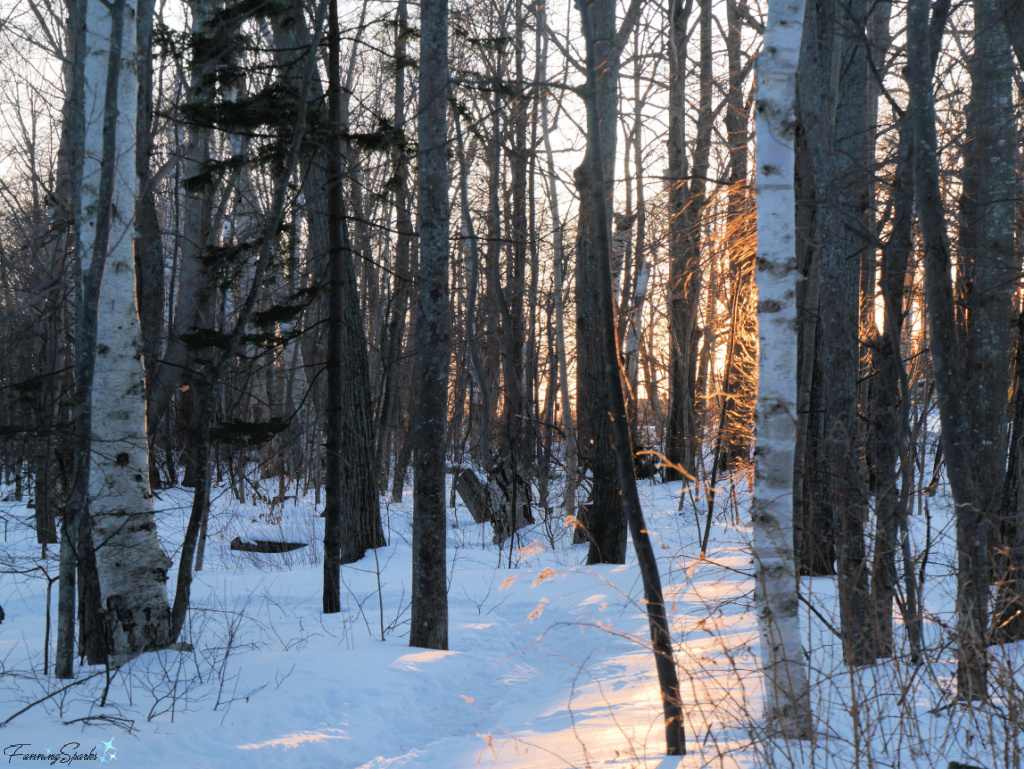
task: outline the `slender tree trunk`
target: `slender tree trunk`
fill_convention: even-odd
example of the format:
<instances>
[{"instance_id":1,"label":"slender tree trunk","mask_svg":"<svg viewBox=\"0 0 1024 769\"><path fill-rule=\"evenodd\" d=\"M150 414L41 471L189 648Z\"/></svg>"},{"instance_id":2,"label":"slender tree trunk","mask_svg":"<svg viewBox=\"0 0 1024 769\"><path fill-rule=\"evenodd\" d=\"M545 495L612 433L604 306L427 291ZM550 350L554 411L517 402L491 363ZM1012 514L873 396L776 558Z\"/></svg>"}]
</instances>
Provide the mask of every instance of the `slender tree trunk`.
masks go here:
<instances>
[{"instance_id":1,"label":"slender tree trunk","mask_svg":"<svg viewBox=\"0 0 1024 769\"><path fill-rule=\"evenodd\" d=\"M135 261L137 294L143 343L143 354L147 383L155 382L157 369L164 312L164 279L160 229L155 200L155 192L150 167L153 145L153 74L152 31L155 12L155 0L142 0L138 3L137 30L139 51L138 64L139 80L136 137L136 172L139 178L140 194L136 212ZM147 398L147 427L151 442L150 450L153 454L156 418L152 410L153 398ZM150 461L150 479L157 488L160 479L156 461Z\"/></svg>"},{"instance_id":2,"label":"slender tree trunk","mask_svg":"<svg viewBox=\"0 0 1024 769\"><path fill-rule=\"evenodd\" d=\"M748 13L744 0L729 0L726 7L728 27L726 39L729 71L729 86L725 116L725 123L729 153L729 184L726 232L729 244L731 281L735 307L732 320L730 354L733 361L726 375L723 388L728 411L728 421L723 430L722 461L726 467L749 460L756 403L757 361L757 343L755 267L756 257L756 223L751 192L748 186L749 105L744 98L744 83L749 66L744 67L740 59L742 39L739 5Z\"/></svg>"},{"instance_id":3,"label":"slender tree trunk","mask_svg":"<svg viewBox=\"0 0 1024 769\"><path fill-rule=\"evenodd\" d=\"M667 429L665 455L670 464L666 471L666 479L696 481L699 446L699 433L696 414L696 376L697 322L702 275L697 227L703 202L690 199L690 169L686 154L686 58L689 36L687 28L692 0L672 0L669 5L669 60L670 64L669 91L668 169L670 179L669 200L669 256L670 264L669 287L669 421ZM691 178L696 180L696 168Z\"/></svg>"},{"instance_id":4,"label":"slender tree trunk","mask_svg":"<svg viewBox=\"0 0 1024 769\"><path fill-rule=\"evenodd\" d=\"M323 613L329 614L341 611L340 584L343 491L342 442L343 399L342 346L344 260L346 256L342 240L342 230L344 215L342 193L342 163L340 57L340 32L338 16L338 0L328 0L328 116L327 179L329 242L328 297L326 443L326 463Z\"/></svg>"},{"instance_id":5,"label":"slender tree trunk","mask_svg":"<svg viewBox=\"0 0 1024 769\"><path fill-rule=\"evenodd\" d=\"M421 8L419 151L419 194L420 270L416 348L417 416L415 422L413 569L410 645L445 650L448 646L448 626L446 556L445 457L450 347L448 324L448 227L447 110L449 83L448 64L448 0L423 0Z\"/></svg>"},{"instance_id":6,"label":"slender tree trunk","mask_svg":"<svg viewBox=\"0 0 1024 769\"><path fill-rule=\"evenodd\" d=\"M761 657L766 679L766 719L772 729L788 739L810 740L812 731L807 669L801 646L795 563L792 552L792 506L793 452L796 441L796 292L798 277L796 268L794 203L795 75L804 14L803 2L781 3L772 0L757 77L757 140L758 260L757 279L760 347L755 484L752 511L754 533L755 595L761 638Z\"/></svg>"},{"instance_id":7,"label":"slender tree trunk","mask_svg":"<svg viewBox=\"0 0 1024 769\"><path fill-rule=\"evenodd\" d=\"M406 433L398 424L404 417L403 390L410 365L402 355L407 325L406 320L414 294L413 280L414 239L408 178L408 159L404 140L394 152L395 223L396 229L394 286L391 297L391 313L380 344L382 373L376 455L383 489L386 482L391 459L386 449L390 445L402 447L401 437ZM406 130L406 71L411 65L406 45L413 32L409 26L407 0L398 0L395 46L395 89L394 122L395 131L402 137ZM396 461L395 472L402 484L398 487L400 500L408 458L404 462Z\"/></svg>"},{"instance_id":8,"label":"slender tree trunk","mask_svg":"<svg viewBox=\"0 0 1024 769\"><path fill-rule=\"evenodd\" d=\"M466 322L465 327L467 351L470 359L472 379L479 397L479 408L474 410L471 397L470 409L478 412L480 424L477 455L480 466L486 471L490 462L490 426L491 393L480 355L476 324L480 258L477 238L470 207L468 189L470 166L464 144L461 123L456 119L455 124L458 142L458 154L460 169L460 206L462 225L462 236L467 244L469 267L469 275L467 279Z\"/></svg>"},{"instance_id":9,"label":"slender tree trunk","mask_svg":"<svg viewBox=\"0 0 1024 769\"><path fill-rule=\"evenodd\" d=\"M550 134L547 95L541 97L542 133L548 169L548 200L552 222L554 287L555 337L556 352L559 375L559 393L565 439L566 467L566 486L563 501L563 509L567 519L576 519L576 494L578 470L578 453L576 427L571 403L567 356L565 341L566 335L564 317L564 272L565 256L563 244L563 230L558 201L557 178ZM543 75L541 79L546 79L546 65L548 50L548 34L546 18L546 5L542 5L538 25L543 37L543 49L539 64Z\"/></svg>"},{"instance_id":10,"label":"slender tree trunk","mask_svg":"<svg viewBox=\"0 0 1024 769\"><path fill-rule=\"evenodd\" d=\"M956 513L958 566L957 573L957 675L958 699L969 701L986 697L988 665L985 644L988 621L988 524L980 506L971 457L961 357L957 337L955 304L950 276L950 253L945 227L945 214L939 179L938 147L930 55L932 44L929 34L929 6L927 0L909 0L907 29L909 105L908 110L913 131L915 200L924 247L925 277L932 363L939 405L942 445Z\"/></svg>"},{"instance_id":11,"label":"slender tree trunk","mask_svg":"<svg viewBox=\"0 0 1024 769\"><path fill-rule=\"evenodd\" d=\"M635 478L630 433L619 370L620 366L616 333L611 271L611 218L604 179L603 144L601 132L597 67L598 53L598 26L592 20L593 7L584 0L576 4L581 14L586 46L588 158L585 162L589 167L590 189L580 188L593 200L594 220L594 264L600 298L599 302L602 345L602 361L608 390L607 401L611 407L612 437L624 516L628 521L637 556L644 588L644 596L663 705L666 739L666 754L685 755L685 735L679 685L663 593L654 552L644 520Z\"/></svg>"},{"instance_id":12,"label":"slender tree trunk","mask_svg":"<svg viewBox=\"0 0 1024 769\"><path fill-rule=\"evenodd\" d=\"M816 185L818 256L820 260L820 363L824 425L824 492L832 512L835 532L845 661L853 666L874 661L872 629L868 621L869 593L868 568L865 559L865 530L868 503L860 480L858 411L860 283L861 252L869 246L857 232L862 224L862 197L870 179L864 139L864 106L867 89L867 68L865 44L866 0L843 5L832 0L819 0L807 18L813 19L815 34L805 36L804 55L813 55L806 87L801 92L801 106L812 150Z\"/></svg>"}]
</instances>

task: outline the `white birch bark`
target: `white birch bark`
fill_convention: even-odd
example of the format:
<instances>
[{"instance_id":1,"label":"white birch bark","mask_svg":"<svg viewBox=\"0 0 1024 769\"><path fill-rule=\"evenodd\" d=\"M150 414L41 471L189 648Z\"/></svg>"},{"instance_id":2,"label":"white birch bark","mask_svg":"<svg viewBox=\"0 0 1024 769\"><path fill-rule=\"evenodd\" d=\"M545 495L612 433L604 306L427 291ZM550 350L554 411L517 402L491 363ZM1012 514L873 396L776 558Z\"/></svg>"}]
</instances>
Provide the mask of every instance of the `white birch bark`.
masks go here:
<instances>
[{"instance_id":1,"label":"white birch bark","mask_svg":"<svg viewBox=\"0 0 1024 769\"><path fill-rule=\"evenodd\" d=\"M630 389L636 399L637 387L638 360L642 333L642 317L644 305L646 301L650 272L650 264L639 254L638 257L642 262L634 291L633 304L630 313L623 355Z\"/></svg>"},{"instance_id":2,"label":"white birch bark","mask_svg":"<svg viewBox=\"0 0 1024 769\"><path fill-rule=\"evenodd\" d=\"M171 640L166 582L170 562L157 537L149 482L144 379L141 330L136 306L133 249L133 213L139 192L134 157L137 92L135 0L108 4L95 0L87 0L84 81L85 126L82 195L82 275L88 274L96 259L105 259L99 292L94 375L91 400L92 418L89 497L103 613L113 662L122 661L140 652L166 645ZM101 169L114 164L108 240L101 243ZM116 99L108 99L108 71L117 26L122 27ZM116 134L113 153L104 151L104 121L110 111L116 109ZM123 25L114 25L112 13L123 12Z\"/></svg>"},{"instance_id":3,"label":"white birch bark","mask_svg":"<svg viewBox=\"0 0 1024 769\"><path fill-rule=\"evenodd\" d=\"M793 554L793 458L796 441L796 375L797 367L795 215L794 192L795 77L804 15L804 0L770 0L767 27L757 70L756 132L757 137L758 265L757 271L760 371L756 417L756 474L752 512L754 537L755 595L761 638L761 657L765 672L766 716L769 728L788 739L809 739L812 731L807 672L801 644L796 579Z\"/></svg>"}]
</instances>

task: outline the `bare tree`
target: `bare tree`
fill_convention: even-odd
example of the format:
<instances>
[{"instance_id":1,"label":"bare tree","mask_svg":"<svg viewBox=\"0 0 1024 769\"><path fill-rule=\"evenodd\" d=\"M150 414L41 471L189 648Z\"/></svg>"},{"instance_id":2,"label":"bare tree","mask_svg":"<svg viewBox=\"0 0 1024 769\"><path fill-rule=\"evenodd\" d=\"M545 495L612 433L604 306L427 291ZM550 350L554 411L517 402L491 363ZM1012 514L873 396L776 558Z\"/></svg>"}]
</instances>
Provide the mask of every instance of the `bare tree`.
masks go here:
<instances>
[{"instance_id":1,"label":"bare tree","mask_svg":"<svg viewBox=\"0 0 1024 769\"><path fill-rule=\"evenodd\" d=\"M611 223L604 179L599 100L597 26L592 13L595 3L579 0L577 6L580 12L586 45L586 90L588 149L587 157L589 188L582 188L581 193L590 196L594 214L594 271L598 290L601 328L601 354L611 418L617 474L621 491L622 513L627 520L636 551L644 589L644 596L662 700L666 737L667 755L684 755L686 751L683 715L678 678L663 594L655 556L642 511L634 471L630 434L621 379L619 375L620 365L615 322L611 262L612 241Z\"/></svg>"},{"instance_id":2,"label":"bare tree","mask_svg":"<svg viewBox=\"0 0 1024 769\"><path fill-rule=\"evenodd\" d=\"M409 645L443 650L448 648L448 631L446 556L445 460L450 346L449 330L448 269L449 218L447 152L447 113L449 82L448 57L448 0L424 0L421 6L421 42L419 100L419 228L420 240L419 301L416 328L416 367L417 395L415 431L412 613Z\"/></svg>"},{"instance_id":3,"label":"bare tree","mask_svg":"<svg viewBox=\"0 0 1024 769\"><path fill-rule=\"evenodd\" d=\"M109 652L115 661L166 645L172 639L165 579L171 564L157 537L150 490L141 331L135 299L135 276L131 231L139 183L135 171L118 173L118 165L134 159L133 147L138 94L134 63L136 36L134 1L120 0L111 5L87 0L85 10L85 42L83 80L85 113L81 205L81 290L76 353L79 358L77 420L88 427L86 444L79 447L79 477L87 478L88 502L79 508L78 521L87 509L90 518L97 565L100 605ZM71 536L75 545L81 542L81 530Z\"/></svg>"},{"instance_id":4,"label":"bare tree","mask_svg":"<svg viewBox=\"0 0 1024 769\"><path fill-rule=\"evenodd\" d=\"M758 223L758 316L760 347L755 485L752 512L754 531L755 595L761 638L762 658L766 679L766 720L787 739L811 739L812 731L807 669L801 643L795 566L792 549L792 508L793 456L796 440L796 311L795 204L794 200L795 76L803 22L803 2L770 2L764 44L757 72L757 103L756 107Z\"/></svg>"}]
</instances>

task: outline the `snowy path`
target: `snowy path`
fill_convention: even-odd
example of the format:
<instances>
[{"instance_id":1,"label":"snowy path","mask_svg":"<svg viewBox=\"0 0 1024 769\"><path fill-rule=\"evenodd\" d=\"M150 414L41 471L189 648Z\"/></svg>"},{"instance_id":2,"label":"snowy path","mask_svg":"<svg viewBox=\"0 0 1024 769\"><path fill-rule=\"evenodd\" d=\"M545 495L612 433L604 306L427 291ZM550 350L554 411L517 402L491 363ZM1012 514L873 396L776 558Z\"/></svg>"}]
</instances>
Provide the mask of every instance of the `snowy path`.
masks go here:
<instances>
[{"instance_id":1,"label":"snowy path","mask_svg":"<svg viewBox=\"0 0 1024 769\"><path fill-rule=\"evenodd\" d=\"M307 500L285 510L280 525L259 524L261 509L221 496L213 512L206 568L197 576L189 637L196 652L147 654L112 677L106 706L97 705L106 682L101 673L29 710L0 731L2 746L27 745L21 752L95 747L112 740L118 765L146 767L335 767L339 769L418 769L626 767L672 769L678 762L665 760L660 703L636 563L585 567L586 547L565 545L566 533L537 524L525 532L509 563L461 507L450 512L450 651L441 653L407 647L411 522L408 504L387 506L390 545L343 569L343 612L329 617L320 615L321 564L316 549L259 558L229 551L230 538L255 527L287 538L316 537L321 521ZM676 514L678 486L642 486L646 513L659 559L680 670L689 754L677 766L751 767L764 761L764 743L754 739L761 701L746 526L716 522L708 561L698 561L697 526L691 506ZM890 694L909 668L878 666L850 676L840 663L838 645L824 628L805 619L807 641L813 652L815 722L822 739L807 759L784 758L778 765L851 767L868 743L884 765L932 767L957 756L993 768L983 744L1003 744L1009 738L981 723L930 715L948 678L949 659L914 678L916 699ZM14 527L7 542L7 564L36 570L0 579L0 600L8 614L0 632L0 721L63 685L41 675L46 587L40 566L56 574L55 560L41 561L28 527ZM190 495L180 491L165 493L158 527L173 551L183 529ZM813 603L827 615L834 611L834 587L828 579L804 583ZM935 604L945 605L934 581Z\"/></svg>"}]
</instances>

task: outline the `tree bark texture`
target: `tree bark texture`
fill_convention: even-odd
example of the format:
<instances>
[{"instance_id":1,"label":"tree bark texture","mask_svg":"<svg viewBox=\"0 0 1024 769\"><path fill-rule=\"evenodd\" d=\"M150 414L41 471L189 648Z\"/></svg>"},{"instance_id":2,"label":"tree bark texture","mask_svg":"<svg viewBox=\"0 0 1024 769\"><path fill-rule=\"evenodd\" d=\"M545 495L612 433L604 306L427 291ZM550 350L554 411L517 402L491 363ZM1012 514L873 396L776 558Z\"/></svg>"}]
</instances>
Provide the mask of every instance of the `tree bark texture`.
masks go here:
<instances>
[{"instance_id":1,"label":"tree bark texture","mask_svg":"<svg viewBox=\"0 0 1024 769\"><path fill-rule=\"evenodd\" d=\"M120 0L110 6L86 0L85 119L81 233L82 244L83 313L95 313L95 337L81 336L78 355L94 357L91 381L89 503L103 617L110 652L115 662L165 645L171 640L166 580L171 563L157 537L149 478L142 338L135 298L135 277L131 222L138 197L138 178L134 169L118 168L134 160L134 140L137 94L135 2Z\"/></svg>"},{"instance_id":2,"label":"tree bark texture","mask_svg":"<svg viewBox=\"0 0 1024 769\"><path fill-rule=\"evenodd\" d=\"M339 180L347 169L347 155L344 143L326 150L323 141L305 144L299 159L309 227L310 260L316 281L326 281L338 295L327 300L340 317L334 328L338 335L340 370L339 405L328 418L337 422L327 426L327 434L339 430L340 449L330 461L337 471L340 483L339 502L342 519L340 563L351 563L362 558L366 551L386 544L381 521L368 352L365 328L358 295L356 269L347 228L347 215L343 200L336 214L342 230L332 235L330 222L331 174L332 153L337 153L340 165ZM279 65L283 68L282 76L293 80L301 76L313 39L300 4L296 2L277 27ZM316 76L311 85L310 96L314 104L323 104L324 92L321 80ZM338 132L346 132L343 105L339 103ZM340 237L340 251L333 251L331 237ZM339 102L345 98L339 82ZM328 481L334 483L329 470Z\"/></svg>"},{"instance_id":3,"label":"tree bark texture","mask_svg":"<svg viewBox=\"0 0 1024 769\"><path fill-rule=\"evenodd\" d=\"M987 519L981 507L973 466L969 456L971 448L961 354L958 341L949 244L946 233L944 204L939 181L939 165L935 107L930 60L929 9L927 0L909 0L907 29L909 105L908 109L914 137L913 148L915 201L924 247L925 280L932 361L940 415L942 447L956 511L957 567L957 677L958 699L968 701L986 698L988 665L985 642L988 620L988 540Z\"/></svg>"},{"instance_id":4,"label":"tree bark texture","mask_svg":"<svg viewBox=\"0 0 1024 769\"><path fill-rule=\"evenodd\" d=\"M622 511L629 524L643 581L645 602L662 699L666 734L666 753L670 755L685 755L685 736L678 678L663 594L654 551L645 525L634 473L632 446L621 379L612 287L611 256L612 245L610 208L603 176L603 143L598 139L601 131L597 66L598 54L596 23L592 25L593 5L588 5L588 0L579 0L578 5L586 40L588 156L590 192L594 210L594 252L601 324L602 362L608 387L607 400L611 409L612 439L621 494Z\"/></svg>"},{"instance_id":5,"label":"tree bark texture","mask_svg":"<svg viewBox=\"0 0 1024 769\"><path fill-rule=\"evenodd\" d=\"M413 571L410 646L447 650L448 630L446 557L445 456L448 407L448 376L450 352L448 293L448 225L447 110L449 83L447 30L448 26L448 0L424 0L421 7L420 112L418 124L420 268L416 346L417 417L415 421L413 551Z\"/></svg>"},{"instance_id":6,"label":"tree bark texture","mask_svg":"<svg viewBox=\"0 0 1024 769\"><path fill-rule=\"evenodd\" d=\"M674 0L670 3L668 172L669 178L669 333L669 419L666 436L667 479L695 483L700 449L700 437L696 411L697 387L697 323L702 282L700 241L697 223L702 202L691 195L690 169L686 153L686 59L689 35L687 30L692 2ZM697 172L695 167L692 179L696 180Z\"/></svg>"},{"instance_id":7,"label":"tree bark texture","mask_svg":"<svg viewBox=\"0 0 1024 769\"><path fill-rule=\"evenodd\" d=\"M757 275L760 354L755 453L755 483L752 510L754 533L755 596L761 639L761 658L765 674L766 718L771 728L787 739L811 739L812 731L807 669L801 644L796 575L792 546L793 453L796 442L796 360L797 356L796 301L797 282L794 197L795 79L804 14L802 1L771 2L757 78L756 133L757 137L758 263Z\"/></svg>"},{"instance_id":8,"label":"tree bark texture","mask_svg":"<svg viewBox=\"0 0 1024 769\"><path fill-rule=\"evenodd\" d=\"M863 198L870 181L870 151L865 139L865 103L867 92L866 30L867 0L844 4L827 0L812 0L803 50L808 72L801 93L802 118L809 137L814 168L820 288L820 343L818 359L822 388L824 468L824 495L832 514L836 539L844 654L847 664L869 664L874 660L872 627L868 621L869 593L868 567L865 558L865 529L868 503L861 483L858 412L860 281L862 254L869 241L863 236Z\"/></svg>"},{"instance_id":9,"label":"tree bark texture","mask_svg":"<svg viewBox=\"0 0 1024 769\"><path fill-rule=\"evenodd\" d=\"M586 160L576 169L574 181L580 196L577 242L576 285L578 450L581 458L592 473L593 489L589 514L584 521L590 542L588 563L623 563L625 558L626 522L621 507L608 399L609 387L602 361L601 339L589 329L595 317L599 317L598 266L595 253L596 219L590 164ZM616 128L618 121L618 74L622 48L636 21L639 5L634 1L627 10L620 28L616 33L616 10L614 0L597 0L588 7L597 60L603 63L596 82L594 104L600 129L597 134L587 131L588 152L592 154L591 143L599 141L606 202L610 211L613 200L614 161L616 154Z\"/></svg>"}]
</instances>

